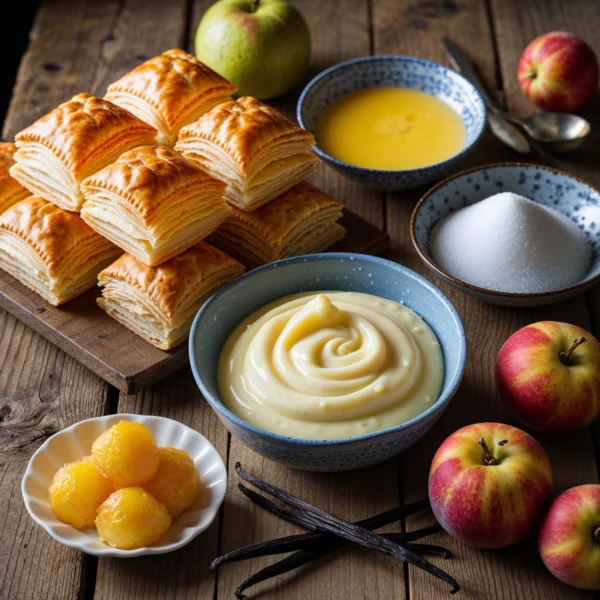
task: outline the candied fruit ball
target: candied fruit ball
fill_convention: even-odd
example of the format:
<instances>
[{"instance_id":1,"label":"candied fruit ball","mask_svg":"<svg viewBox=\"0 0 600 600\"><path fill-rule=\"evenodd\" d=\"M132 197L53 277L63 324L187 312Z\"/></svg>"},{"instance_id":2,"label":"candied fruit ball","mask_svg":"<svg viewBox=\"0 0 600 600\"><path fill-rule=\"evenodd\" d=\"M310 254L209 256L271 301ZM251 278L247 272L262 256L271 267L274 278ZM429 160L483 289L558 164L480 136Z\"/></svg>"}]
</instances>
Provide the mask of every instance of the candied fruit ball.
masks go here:
<instances>
[{"instance_id":1,"label":"candied fruit ball","mask_svg":"<svg viewBox=\"0 0 600 600\"><path fill-rule=\"evenodd\" d=\"M78 529L94 526L97 508L115 491L114 485L106 478L90 456L89 456L72 463L67 464L57 471L49 488L49 501L51 510L58 519Z\"/></svg>"},{"instance_id":2,"label":"candied fruit ball","mask_svg":"<svg viewBox=\"0 0 600 600\"><path fill-rule=\"evenodd\" d=\"M158 467L159 459L158 449L151 433L147 427L139 423L127 421L120 421L98 437L92 445L92 455L96 463L108 479L118 486L139 486L145 483L155 474Z\"/></svg>"},{"instance_id":3,"label":"candied fruit ball","mask_svg":"<svg viewBox=\"0 0 600 600\"><path fill-rule=\"evenodd\" d=\"M173 519L191 506L196 500L200 492L200 479L193 461L185 451L174 448L163 447L159 449L159 465L156 473L143 487L167 507L169 513Z\"/></svg>"},{"instance_id":4,"label":"candied fruit ball","mask_svg":"<svg viewBox=\"0 0 600 600\"><path fill-rule=\"evenodd\" d=\"M150 546L160 540L168 530L171 524L171 519L165 506L145 490L139 487L128 487L116 491L110 495L97 511L96 526L102 542L112 547L127 550Z\"/></svg>"}]
</instances>

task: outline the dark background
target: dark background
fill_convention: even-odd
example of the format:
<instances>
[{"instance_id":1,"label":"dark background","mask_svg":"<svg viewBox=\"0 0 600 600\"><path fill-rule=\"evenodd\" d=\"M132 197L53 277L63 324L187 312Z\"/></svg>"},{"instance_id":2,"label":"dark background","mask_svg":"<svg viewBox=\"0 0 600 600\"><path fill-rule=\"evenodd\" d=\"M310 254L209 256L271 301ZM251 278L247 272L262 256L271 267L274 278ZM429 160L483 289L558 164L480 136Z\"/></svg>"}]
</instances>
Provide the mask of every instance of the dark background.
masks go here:
<instances>
[{"instance_id":1,"label":"dark background","mask_svg":"<svg viewBox=\"0 0 600 600\"><path fill-rule=\"evenodd\" d=\"M0 123L4 122L12 89L15 83L19 64L22 56L27 48L29 32L39 5L39 0L17 0L10 15L5 14L6 19L3 19L4 33L0 38L0 54L3 58L2 62L0 82Z\"/></svg>"}]
</instances>

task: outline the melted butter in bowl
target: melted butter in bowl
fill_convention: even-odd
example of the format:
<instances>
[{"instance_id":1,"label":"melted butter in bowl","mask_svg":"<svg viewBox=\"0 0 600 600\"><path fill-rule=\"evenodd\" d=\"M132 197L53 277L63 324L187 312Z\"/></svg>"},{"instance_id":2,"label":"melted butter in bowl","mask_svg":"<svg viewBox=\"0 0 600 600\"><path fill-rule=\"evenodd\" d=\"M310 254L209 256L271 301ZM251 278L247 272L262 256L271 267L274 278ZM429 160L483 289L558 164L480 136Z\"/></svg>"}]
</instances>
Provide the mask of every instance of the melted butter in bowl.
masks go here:
<instances>
[{"instance_id":1,"label":"melted butter in bowl","mask_svg":"<svg viewBox=\"0 0 600 600\"><path fill-rule=\"evenodd\" d=\"M269 304L248 316L230 334L220 354L217 373L220 398L233 413L257 427L279 434L304 439L340 439L389 428L408 421L427 410L440 395L444 376L442 352L435 334L416 313L399 303L368 294L352 292L312 292L287 296Z\"/></svg>"},{"instance_id":2,"label":"melted butter in bowl","mask_svg":"<svg viewBox=\"0 0 600 600\"><path fill-rule=\"evenodd\" d=\"M446 160L457 154L464 147L466 136L466 127L461 117L450 105L430 94L414 89L395 87L374 87L355 91L336 99L325 109L318 122L315 131L317 143L322 150L337 159L355 166L381 170L402 170L426 167Z\"/></svg>"}]
</instances>

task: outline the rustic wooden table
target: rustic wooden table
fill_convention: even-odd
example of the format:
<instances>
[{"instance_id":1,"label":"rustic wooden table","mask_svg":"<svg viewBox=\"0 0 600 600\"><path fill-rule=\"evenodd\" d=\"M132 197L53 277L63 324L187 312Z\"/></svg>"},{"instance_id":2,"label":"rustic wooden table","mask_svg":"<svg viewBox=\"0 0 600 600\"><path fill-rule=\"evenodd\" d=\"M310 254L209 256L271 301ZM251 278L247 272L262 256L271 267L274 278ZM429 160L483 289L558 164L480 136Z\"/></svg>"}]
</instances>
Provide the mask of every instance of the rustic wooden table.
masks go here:
<instances>
[{"instance_id":1,"label":"rustic wooden table","mask_svg":"<svg viewBox=\"0 0 600 600\"><path fill-rule=\"evenodd\" d=\"M425 497L428 466L438 444L456 428L472 422L490 420L513 422L497 398L493 377L493 360L502 342L520 326L542 319L566 320L592 330L600 325L600 289L562 304L535 310L513 310L481 304L434 280L453 300L464 321L469 341L469 356L464 382L443 419L426 439L398 458L368 470L334 475L296 472L260 458L227 434L199 393L187 368L138 395L123 395L6 313L0 312L0 598L8 600L135 599L227 599L240 582L269 560L225 566L216 576L208 572L208 563L220 552L254 541L292 533L293 527L251 506L237 490L233 474L219 521L183 550L168 555L128 560L97 559L57 544L27 516L20 494L20 480L29 457L47 436L81 419L117 412L153 414L175 418L207 435L231 468L238 460L251 471L347 519L357 520L401 503ZM295 0L310 25L313 42L312 74L335 63L371 53L405 53L445 62L439 38L454 37L474 60L490 92L516 114L528 114L533 108L518 89L515 73L518 56L528 40L546 31L564 29L584 37L600 51L600 14L596 0L463 0L451 1L387 0ZM29 48L23 58L4 128L5 139L81 90L102 95L108 83L147 58L175 46L193 48L194 29L209 0L42 0L31 31ZM429 599L446 597L449 589L437 580L386 557L352 550L326 563L257 587L263 599ZM476 599L591 599L594 595L563 586L544 569L532 541L498 552L477 551L455 543L447 535L430 538L451 548L457 557L443 564L462 585L461 597ZM316 183L380 228L386 228L392 238L392 258L430 277L411 248L407 223L419 193L384 194L357 187L323 166L315 177ZM600 426L565 437L539 437L554 465L557 492L578 484L598 482ZM600 100L585 113L594 123L596 135L583 149L561 160L537 153L530 159L560 167L600 185ZM488 134L464 166L516 159ZM297 92L275 104L293 115ZM432 517L419 517L401 524L408 530L425 525Z\"/></svg>"}]
</instances>

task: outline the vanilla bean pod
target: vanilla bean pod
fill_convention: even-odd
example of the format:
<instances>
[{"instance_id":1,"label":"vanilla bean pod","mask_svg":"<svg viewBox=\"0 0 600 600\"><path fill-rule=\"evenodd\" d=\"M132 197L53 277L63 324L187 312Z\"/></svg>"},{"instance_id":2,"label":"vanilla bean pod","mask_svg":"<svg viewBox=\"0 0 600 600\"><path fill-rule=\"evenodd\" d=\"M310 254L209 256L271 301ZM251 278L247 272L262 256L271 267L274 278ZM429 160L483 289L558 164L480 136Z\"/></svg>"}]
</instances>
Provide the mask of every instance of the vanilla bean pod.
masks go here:
<instances>
[{"instance_id":1,"label":"vanilla bean pod","mask_svg":"<svg viewBox=\"0 0 600 600\"><path fill-rule=\"evenodd\" d=\"M344 541L338 538L338 540L317 548L301 550L262 569L247 579L239 586L235 592L237 600L243 600L247 597L243 594L245 590L257 584L294 570L321 558L345 544ZM452 553L448 550L440 546L425 544L403 543L404 547L416 553L427 553L440 555L447 559L452 558ZM384 534L384 537L401 543L400 537L404 534Z\"/></svg>"},{"instance_id":2,"label":"vanilla bean pod","mask_svg":"<svg viewBox=\"0 0 600 600\"><path fill-rule=\"evenodd\" d=\"M239 482L238 487L242 493L256 504L280 517L293 523L304 527L308 526L310 522L302 511L298 510L292 510L284 507L248 488ZM437 523L422 529L409 532L390 534L396 536L404 542L411 542L436 533L442 530L441 526ZM344 540L335 534L325 533L324 536L315 547L320 548L324 542L339 542L343 544ZM311 547L304 547L300 550L309 550Z\"/></svg>"},{"instance_id":3,"label":"vanilla bean pod","mask_svg":"<svg viewBox=\"0 0 600 600\"><path fill-rule=\"evenodd\" d=\"M215 559L210 566L211 571L223 564L275 554L281 554L315 547L327 539L332 539L332 534L320 532L314 532L279 538L246 546L229 552ZM357 522L357 524L370 529L375 529L386 526L403 518L409 517L430 507L428 499L423 499L402 507L395 507L380 514Z\"/></svg>"},{"instance_id":4,"label":"vanilla bean pod","mask_svg":"<svg viewBox=\"0 0 600 600\"><path fill-rule=\"evenodd\" d=\"M445 582L451 586L451 593L456 593L460 588L459 584L447 573L413 552L362 527L338 518L323 510L251 475L242 469L240 463L236 463L236 471L240 477L285 503L295 508L295 512L281 507L276 513L282 516L286 514L305 523L307 527L313 526L369 548L392 556L422 569Z\"/></svg>"}]
</instances>

